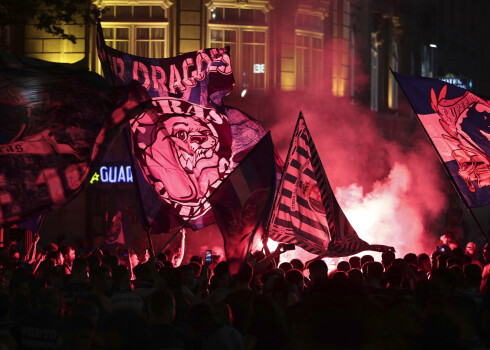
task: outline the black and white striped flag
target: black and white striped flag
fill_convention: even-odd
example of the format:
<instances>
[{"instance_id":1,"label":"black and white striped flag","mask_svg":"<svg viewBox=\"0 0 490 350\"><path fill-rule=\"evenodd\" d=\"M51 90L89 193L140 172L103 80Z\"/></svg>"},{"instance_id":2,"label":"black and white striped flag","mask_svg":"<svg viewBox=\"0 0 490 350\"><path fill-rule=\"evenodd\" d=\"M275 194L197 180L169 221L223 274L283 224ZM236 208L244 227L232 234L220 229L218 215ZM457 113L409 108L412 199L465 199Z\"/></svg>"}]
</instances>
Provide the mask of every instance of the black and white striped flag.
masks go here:
<instances>
[{"instance_id":1,"label":"black and white striped flag","mask_svg":"<svg viewBox=\"0 0 490 350\"><path fill-rule=\"evenodd\" d=\"M314 254L333 257L348 256L366 250L383 250L391 248L385 246L371 245L360 239L338 204L328 180L316 149L301 112L300 113L288 154L281 183L272 213L269 229L269 237L273 240L285 243L292 243Z\"/></svg>"}]
</instances>

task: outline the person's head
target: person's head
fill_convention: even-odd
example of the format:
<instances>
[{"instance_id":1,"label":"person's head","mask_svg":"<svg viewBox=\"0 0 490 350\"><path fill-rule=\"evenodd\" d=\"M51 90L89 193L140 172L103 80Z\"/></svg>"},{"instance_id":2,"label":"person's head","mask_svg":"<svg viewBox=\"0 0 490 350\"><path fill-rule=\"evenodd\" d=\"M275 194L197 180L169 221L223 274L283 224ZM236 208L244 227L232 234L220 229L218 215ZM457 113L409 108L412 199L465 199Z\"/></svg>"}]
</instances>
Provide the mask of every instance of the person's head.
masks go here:
<instances>
[{"instance_id":1,"label":"person's head","mask_svg":"<svg viewBox=\"0 0 490 350\"><path fill-rule=\"evenodd\" d=\"M465 250L464 254L470 258L472 258L476 257L477 253L478 253L477 246L474 242L468 242L465 248Z\"/></svg>"},{"instance_id":2,"label":"person's head","mask_svg":"<svg viewBox=\"0 0 490 350\"><path fill-rule=\"evenodd\" d=\"M485 264L489 264L490 262L490 247L488 243L484 245L483 252L483 256Z\"/></svg>"},{"instance_id":3,"label":"person's head","mask_svg":"<svg viewBox=\"0 0 490 350\"><path fill-rule=\"evenodd\" d=\"M53 262L56 266L63 265L64 261L63 256L60 250L56 250L58 251L55 251L48 253L46 258L53 261Z\"/></svg>"},{"instance_id":4,"label":"person's head","mask_svg":"<svg viewBox=\"0 0 490 350\"><path fill-rule=\"evenodd\" d=\"M75 258L75 251L72 246L67 245L63 245L65 246L61 246L60 250L63 257L64 263L69 266L71 266Z\"/></svg>"},{"instance_id":5,"label":"person's head","mask_svg":"<svg viewBox=\"0 0 490 350\"><path fill-rule=\"evenodd\" d=\"M139 264L139 259L137 253L134 251L130 250L128 254L129 254L129 259L131 266L135 267L136 266Z\"/></svg>"},{"instance_id":6,"label":"person's head","mask_svg":"<svg viewBox=\"0 0 490 350\"><path fill-rule=\"evenodd\" d=\"M328 278L328 267L324 260L320 259L319 260L315 260L309 263L307 267L309 271L309 278L313 285L321 281L329 279Z\"/></svg>"},{"instance_id":7,"label":"person's head","mask_svg":"<svg viewBox=\"0 0 490 350\"><path fill-rule=\"evenodd\" d=\"M468 287L472 287L478 289L479 289L481 283L482 277L482 271L480 267L478 265L474 264L466 264L464 267L464 282Z\"/></svg>"},{"instance_id":8,"label":"person's head","mask_svg":"<svg viewBox=\"0 0 490 350\"><path fill-rule=\"evenodd\" d=\"M151 271L149 266L146 264L139 264L133 267L133 273L135 278L139 280L149 280L151 275Z\"/></svg>"},{"instance_id":9,"label":"person's head","mask_svg":"<svg viewBox=\"0 0 490 350\"><path fill-rule=\"evenodd\" d=\"M304 270L304 266L303 262L299 259L295 258L296 259L292 259L290 262L294 269L298 270L302 272Z\"/></svg>"},{"instance_id":10,"label":"person's head","mask_svg":"<svg viewBox=\"0 0 490 350\"><path fill-rule=\"evenodd\" d=\"M416 254L412 253L408 253L403 257L404 261L408 264L417 265L417 258Z\"/></svg>"},{"instance_id":11,"label":"person's head","mask_svg":"<svg viewBox=\"0 0 490 350\"><path fill-rule=\"evenodd\" d=\"M403 271L401 266L397 265L391 265L386 271L386 278L388 285L388 287L392 288L395 287L401 287L401 285L403 277Z\"/></svg>"},{"instance_id":12,"label":"person's head","mask_svg":"<svg viewBox=\"0 0 490 350\"><path fill-rule=\"evenodd\" d=\"M10 249L9 254L9 259L10 263L17 264L20 262L20 254L18 250L16 249Z\"/></svg>"},{"instance_id":13,"label":"person's head","mask_svg":"<svg viewBox=\"0 0 490 350\"><path fill-rule=\"evenodd\" d=\"M304 277L301 271L295 269L291 269L293 270L288 271L285 276L286 280L292 285L296 285L299 291L303 291L304 287Z\"/></svg>"},{"instance_id":14,"label":"person's head","mask_svg":"<svg viewBox=\"0 0 490 350\"><path fill-rule=\"evenodd\" d=\"M213 272L216 277L216 282L218 287L222 287L225 288L229 287L230 283L230 278L231 278L229 269L228 264L226 261L221 261L215 267Z\"/></svg>"},{"instance_id":15,"label":"person's head","mask_svg":"<svg viewBox=\"0 0 490 350\"><path fill-rule=\"evenodd\" d=\"M191 265L182 265L178 267L182 272L183 280L183 284L188 287L191 288L195 287L194 285L194 281L196 281L194 271Z\"/></svg>"},{"instance_id":16,"label":"person's head","mask_svg":"<svg viewBox=\"0 0 490 350\"><path fill-rule=\"evenodd\" d=\"M252 254L252 258L257 262L259 262L265 258L265 254L261 251L256 251Z\"/></svg>"},{"instance_id":17,"label":"person's head","mask_svg":"<svg viewBox=\"0 0 490 350\"><path fill-rule=\"evenodd\" d=\"M244 285L249 286L253 276L253 268L248 262L244 262L241 266L236 276L236 280Z\"/></svg>"},{"instance_id":18,"label":"person's head","mask_svg":"<svg viewBox=\"0 0 490 350\"><path fill-rule=\"evenodd\" d=\"M113 254L109 254L103 256L101 261L102 265L107 266L112 272L119 264L119 260L117 256Z\"/></svg>"},{"instance_id":19,"label":"person's head","mask_svg":"<svg viewBox=\"0 0 490 350\"><path fill-rule=\"evenodd\" d=\"M385 269L387 269L392 263L395 259L395 252L391 250L387 250L382 253L382 263Z\"/></svg>"},{"instance_id":20,"label":"person's head","mask_svg":"<svg viewBox=\"0 0 490 350\"><path fill-rule=\"evenodd\" d=\"M165 289L157 289L149 296L149 314L150 318L158 318L160 322L162 322L165 324L170 324L173 322L175 315L175 300L171 292Z\"/></svg>"},{"instance_id":21,"label":"person's head","mask_svg":"<svg viewBox=\"0 0 490 350\"><path fill-rule=\"evenodd\" d=\"M417 256L420 266L423 269L428 272L431 270L431 263L430 258L427 253L422 253Z\"/></svg>"},{"instance_id":22,"label":"person's head","mask_svg":"<svg viewBox=\"0 0 490 350\"><path fill-rule=\"evenodd\" d=\"M351 256L349 259L349 263L351 268L359 269L360 271L361 267L361 258L357 256Z\"/></svg>"},{"instance_id":23,"label":"person's head","mask_svg":"<svg viewBox=\"0 0 490 350\"><path fill-rule=\"evenodd\" d=\"M455 241L455 238L453 233L449 231L445 231L440 237L440 242L444 245L449 245L450 243Z\"/></svg>"},{"instance_id":24,"label":"person's head","mask_svg":"<svg viewBox=\"0 0 490 350\"><path fill-rule=\"evenodd\" d=\"M114 286L114 288L122 288L130 286L130 275L128 270L126 266L122 265L118 265L113 271L112 269L112 275Z\"/></svg>"},{"instance_id":25,"label":"person's head","mask_svg":"<svg viewBox=\"0 0 490 350\"><path fill-rule=\"evenodd\" d=\"M57 315L60 315L63 308L63 299L61 294L56 289L52 288L44 288L39 291L38 300L39 308L50 312Z\"/></svg>"},{"instance_id":26,"label":"person's head","mask_svg":"<svg viewBox=\"0 0 490 350\"><path fill-rule=\"evenodd\" d=\"M113 281L112 280L111 272L107 267L103 266L99 266L99 267L94 269L90 271L90 279L92 283L93 288L103 293L107 293L111 290Z\"/></svg>"},{"instance_id":27,"label":"person's head","mask_svg":"<svg viewBox=\"0 0 490 350\"><path fill-rule=\"evenodd\" d=\"M79 257L81 258L76 258L73 260L72 269L72 276L78 278L84 278L88 277L88 265L86 259Z\"/></svg>"},{"instance_id":28,"label":"person's head","mask_svg":"<svg viewBox=\"0 0 490 350\"><path fill-rule=\"evenodd\" d=\"M199 264L200 265L204 264L203 263L203 260L201 256L195 255L191 257L190 262L194 262Z\"/></svg>"},{"instance_id":29,"label":"person's head","mask_svg":"<svg viewBox=\"0 0 490 350\"><path fill-rule=\"evenodd\" d=\"M191 306L187 315L187 322L189 326L190 335L194 337L201 337L206 335L214 329L215 329L218 324L213 313L212 308L208 304L202 303L198 303Z\"/></svg>"},{"instance_id":30,"label":"person's head","mask_svg":"<svg viewBox=\"0 0 490 350\"><path fill-rule=\"evenodd\" d=\"M202 269L202 265L194 261L192 261L188 264L190 265L193 271L194 275L196 278L200 276Z\"/></svg>"},{"instance_id":31,"label":"person's head","mask_svg":"<svg viewBox=\"0 0 490 350\"><path fill-rule=\"evenodd\" d=\"M367 266L367 279L369 283L373 283L377 285L378 285L381 280L383 276L383 266L380 262L372 261L374 262L369 262Z\"/></svg>"},{"instance_id":32,"label":"person's head","mask_svg":"<svg viewBox=\"0 0 490 350\"><path fill-rule=\"evenodd\" d=\"M361 258L361 266L362 266L366 263L372 261L374 261L374 257L372 255L366 254L368 255L363 255Z\"/></svg>"},{"instance_id":33,"label":"person's head","mask_svg":"<svg viewBox=\"0 0 490 350\"><path fill-rule=\"evenodd\" d=\"M278 267L284 271L285 273L293 269L293 265L292 267L291 263L287 262L282 262Z\"/></svg>"},{"instance_id":34,"label":"person's head","mask_svg":"<svg viewBox=\"0 0 490 350\"><path fill-rule=\"evenodd\" d=\"M345 261L340 261L337 265L337 270L341 272L348 272L350 270L351 266L350 266L349 262Z\"/></svg>"}]
</instances>

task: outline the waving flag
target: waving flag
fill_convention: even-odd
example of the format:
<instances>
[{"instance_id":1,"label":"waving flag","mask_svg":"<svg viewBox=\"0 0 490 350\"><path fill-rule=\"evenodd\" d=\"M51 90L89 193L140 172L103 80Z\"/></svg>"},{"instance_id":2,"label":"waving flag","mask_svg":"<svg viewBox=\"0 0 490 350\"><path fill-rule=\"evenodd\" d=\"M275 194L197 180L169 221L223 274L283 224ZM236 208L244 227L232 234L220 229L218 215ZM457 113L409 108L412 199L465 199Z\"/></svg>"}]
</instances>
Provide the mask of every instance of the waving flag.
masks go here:
<instances>
[{"instance_id":1,"label":"waving flag","mask_svg":"<svg viewBox=\"0 0 490 350\"><path fill-rule=\"evenodd\" d=\"M481 207L490 203L490 101L474 94L464 89L439 80L393 73L449 173L464 199L468 207Z\"/></svg>"},{"instance_id":2,"label":"waving flag","mask_svg":"<svg viewBox=\"0 0 490 350\"><path fill-rule=\"evenodd\" d=\"M365 250L375 250L380 251L391 248L380 245L371 245L360 239L343 212L336 199L329 183L320 159L303 117L300 113L291 144L283 174L283 178L280 186L272 213L269 229L269 237L275 241L295 244L314 254L333 257L349 256Z\"/></svg>"},{"instance_id":3,"label":"waving flag","mask_svg":"<svg viewBox=\"0 0 490 350\"><path fill-rule=\"evenodd\" d=\"M265 131L259 123L236 109L222 105L222 98L231 92L234 82L228 48L205 49L169 58L147 58L131 55L106 46L101 26L98 25L98 51L105 77L115 85L125 85L133 78L141 83L153 99L154 108L131 122L132 149L145 180L139 182L142 194L147 194L143 200L144 210L151 225L151 232L165 231L174 223L180 223L190 219L186 225L196 230L214 222L214 218L206 199L227 175L264 135ZM148 183L160 196L155 198L147 192Z\"/></svg>"},{"instance_id":4,"label":"waving flag","mask_svg":"<svg viewBox=\"0 0 490 350\"><path fill-rule=\"evenodd\" d=\"M237 273L246 256L247 251L258 230L262 232L270 212L275 191L276 177L275 153L270 133L267 133L214 192L209 199L218 225L223 236L225 252L231 274Z\"/></svg>"},{"instance_id":5,"label":"waving flag","mask_svg":"<svg viewBox=\"0 0 490 350\"><path fill-rule=\"evenodd\" d=\"M102 160L114 137L135 113L142 113L144 105L149 103L149 98L145 90L135 83L123 88L114 89L95 73L75 71L66 65L1 53L0 61L0 226L5 226L29 219L57 208L66 203L77 195L90 179L90 175Z\"/></svg>"}]
</instances>

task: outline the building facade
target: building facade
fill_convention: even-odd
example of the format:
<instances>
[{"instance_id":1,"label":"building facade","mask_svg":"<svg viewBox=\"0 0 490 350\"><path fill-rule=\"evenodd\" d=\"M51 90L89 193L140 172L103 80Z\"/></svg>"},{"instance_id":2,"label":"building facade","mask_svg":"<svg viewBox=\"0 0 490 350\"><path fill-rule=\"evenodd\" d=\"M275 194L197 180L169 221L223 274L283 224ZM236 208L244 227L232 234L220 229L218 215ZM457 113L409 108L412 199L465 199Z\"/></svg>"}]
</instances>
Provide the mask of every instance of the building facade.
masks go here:
<instances>
[{"instance_id":1,"label":"building facade","mask_svg":"<svg viewBox=\"0 0 490 350\"><path fill-rule=\"evenodd\" d=\"M490 31L484 30L485 16L489 5L476 0L203 0L96 0L93 4L104 10L101 20L106 43L116 49L136 55L150 57L169 57L204 48L229 46L236 84L229 98L229 104L242 109L267 125L267 115L274 112L267 109L267 100L281 94L296 93L324 94L361 103L387 120L387 131L391 133L390 122L402 123L406 127L413 127L414 119L398 117L402 97L389 69L403 73L450 79L483 94L490 95L489 62L490 55L484 44L488 42ZM101 73L95 47L95 26L77 25L65 25L64 29L78 38L75 44L37 30L33 22L21 27L2 29L1 36L11 51L49 61L73 63L82 60L88 69ZM90 235L105 226L111 218L100 218L101 224L96 227L86 227L85 217L78 222L66 222L80 235ZM89 194L62 210L86 211ZM118 159L118 152L124 152L124 146L115 146L113 158ZM93 214L86 212L87 219Z\"/></svg>"}]
</instances>

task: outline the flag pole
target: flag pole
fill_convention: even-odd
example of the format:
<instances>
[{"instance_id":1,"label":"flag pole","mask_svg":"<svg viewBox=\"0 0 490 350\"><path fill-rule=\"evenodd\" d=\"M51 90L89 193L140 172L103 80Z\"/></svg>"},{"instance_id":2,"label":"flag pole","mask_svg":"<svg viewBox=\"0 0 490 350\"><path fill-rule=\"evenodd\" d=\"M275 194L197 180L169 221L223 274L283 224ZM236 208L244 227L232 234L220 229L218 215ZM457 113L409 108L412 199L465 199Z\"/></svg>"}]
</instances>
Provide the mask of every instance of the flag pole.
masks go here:
<instances>
[{"instance_id":1,"label":"flag pole","mask_svg":"<svg viewBox=\"0 0 490 350\"><path fill-rule=\"evenodd\" d=\"M395 78L398 84L405 96L413 111L416 115L416 119L424 132L429 141L436 151L436 153L445 170L446 174L449 178L453 187L456 191L459 197L470 214L481 234L487 243L489 243L489 240L482 227L465 199L446 165L427 131L423 125L420 119L415 111L416 111L410 100L406 94L396 75L395 75L393 71L390 66L390 71Z\"/></svg>"},{"instance_id":2,"label":"flag pole","mask_svg":"<svg viewBox=\"0 0 490 350\"><path fill-rule=\"evenodd\" d=\"M284 175L288 166L289 163L290 153L292 146L293 142L290 142L286 159L285 161L283 170L281 175L281 179L278 187L277 190L278 191L280 190L283 184L284 179ZM265 234L267 240L269 236L269 230L271 222L275 207L277 203L279 196L280 195L276 194L272 207L271 214L268 219L267 226L266 224ZM295 134L299 124L300 118L303 118L302 112L300 111L298 116L296 125L293 132L293 137L290 139L293 139L294 135Z\"/></svg>"},{"instance_id":3,"label":"flag pole","mask_svg":"<svg viewBox=\"0 0 490 350\"><path fill-rule=\"evenodd\" d=\"M191 216L189 216L186 220L179 228L167 241L159 250L157 253L157 255L161 253L177 235L188 223L203 206L208 201L212 194L210 194L210 196L206 198L206 200L201 203L196 209Z\"/></svg>"},{"instance_id":4,"label":"flag pole","mask_svg":"<svg viewBox=\"0 0 490 350\"><path fill-rule=\"evenodd\" d=\"M129 155L132 174L133 174L133 179L135 186L137 201L139 205L142 223L144 229L147 235L149 246L149 251L152 257L154 254L154 250L150 232L150 224L146 215L139 185L137 173L135 167L134 161L130 144L128 137L127 126L126 126L123 137L126 148ZM108 55L106 49L105 38L104 40L101 23L99 19L97 22L97 30L99 39L99 43L101 48L104 52L106 59L109 63L110 67L110 77L113 85L115 88L114 69L113 64Z\"/></svg>"}]
</instances>

